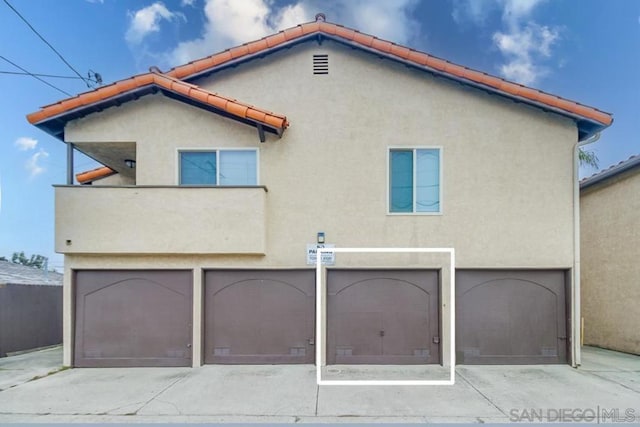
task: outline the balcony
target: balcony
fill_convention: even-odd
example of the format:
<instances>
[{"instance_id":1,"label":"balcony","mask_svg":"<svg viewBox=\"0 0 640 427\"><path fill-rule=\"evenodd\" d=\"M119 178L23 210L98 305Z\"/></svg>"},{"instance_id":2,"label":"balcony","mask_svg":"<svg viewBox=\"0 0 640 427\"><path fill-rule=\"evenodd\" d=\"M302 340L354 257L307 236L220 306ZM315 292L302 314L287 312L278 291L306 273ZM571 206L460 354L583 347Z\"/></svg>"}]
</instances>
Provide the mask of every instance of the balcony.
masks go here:
<instances>
[{"instance_id":1,"label":"balcony","mask_svg":"<svg viewBox=\"0 0 640 427\"><path fill-rule=\"evenodd\" d=\"M251 187L188 187L166 186L55 186L55 252L69 254L264 254L266 243L266 188L261 186Z\"/></svg>"}]
</instances>

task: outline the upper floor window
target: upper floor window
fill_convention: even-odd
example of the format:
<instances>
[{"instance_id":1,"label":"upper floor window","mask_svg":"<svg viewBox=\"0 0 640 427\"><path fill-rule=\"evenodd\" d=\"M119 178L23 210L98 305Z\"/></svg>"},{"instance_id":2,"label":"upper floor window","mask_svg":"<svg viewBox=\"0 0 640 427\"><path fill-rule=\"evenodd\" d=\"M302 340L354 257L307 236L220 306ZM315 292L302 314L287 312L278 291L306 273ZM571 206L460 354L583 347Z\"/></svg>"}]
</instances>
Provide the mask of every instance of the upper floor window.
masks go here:
<instances>
[{"instance_id":1,"label":"upper floor window","mask_svg":"<svg viewBox=\"0 0 640 427\"><path fill-rule=\"evenodd\" d=\"M247 185L257 185L257 150L209 150L179 151L179 185L215 185L224 186Z\"/></svg>"},{"instance_id":2,"label":"upper floor window","mask_svg":"<svg viewBox=\"0 0 640 427\"><path fill-rule=\"evenodd\" d=\"M389 151L389 213L441 213L440 158L440 148L394 148Z\"/></svg>"}]
</instances>

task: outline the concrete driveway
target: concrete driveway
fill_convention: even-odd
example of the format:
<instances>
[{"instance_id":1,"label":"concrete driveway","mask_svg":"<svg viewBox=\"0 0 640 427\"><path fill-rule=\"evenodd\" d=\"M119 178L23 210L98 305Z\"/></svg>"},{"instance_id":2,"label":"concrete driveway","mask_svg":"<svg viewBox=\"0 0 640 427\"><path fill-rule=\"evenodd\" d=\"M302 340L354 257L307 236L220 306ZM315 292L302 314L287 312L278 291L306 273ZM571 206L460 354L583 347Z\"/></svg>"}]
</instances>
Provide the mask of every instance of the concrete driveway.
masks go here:
<instances>
[{"instance_id":1,"label":"concrete driveway","mask_svg":"<svg viewBox=\"0 0 640 427\"><path fill-rule=\"evenodd\" d=\"M0 360L0 424L10 422L273 422L479 422L530 421L599 421L631 421L640 422L640 357L586 347L583 354L583 367L576 369L561 365L527 366L459 366L456 370L456 385L449 386L316 386L314 367L305 365L226 366L212 365L195 368L137 368L73 369L56 372L61 362L61 349L49 350ZM391 367L385 373L416 375L416 368ZM373 368L364 370L370 377ZM56 358L57 364L52 366L51 360Z\"/></svg>"}]
</instances>

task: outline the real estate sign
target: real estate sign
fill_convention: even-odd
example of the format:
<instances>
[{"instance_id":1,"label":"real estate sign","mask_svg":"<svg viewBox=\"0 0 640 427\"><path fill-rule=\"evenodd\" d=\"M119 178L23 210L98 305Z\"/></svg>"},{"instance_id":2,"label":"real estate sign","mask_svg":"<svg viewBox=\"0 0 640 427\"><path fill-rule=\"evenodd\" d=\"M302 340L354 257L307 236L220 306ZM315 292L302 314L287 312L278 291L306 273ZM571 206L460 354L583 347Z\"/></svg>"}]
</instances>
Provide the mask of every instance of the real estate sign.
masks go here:
<instances>
[{"instance_id":1,"label":"real estate sign","mask_svg":"<svg viewBox=\"0 0 640 427\"><path fill-rule=\"evenodd\" d=\"M317 250L321 248L335 248L335 244L327 244L329 243L322 244L318 244L314 243L312 244L307 244L307 265L315 265L317 261ZM335 265L335 253L330 253L322 253L321 263L324 265Z\"/></svg>"}]
</instances>

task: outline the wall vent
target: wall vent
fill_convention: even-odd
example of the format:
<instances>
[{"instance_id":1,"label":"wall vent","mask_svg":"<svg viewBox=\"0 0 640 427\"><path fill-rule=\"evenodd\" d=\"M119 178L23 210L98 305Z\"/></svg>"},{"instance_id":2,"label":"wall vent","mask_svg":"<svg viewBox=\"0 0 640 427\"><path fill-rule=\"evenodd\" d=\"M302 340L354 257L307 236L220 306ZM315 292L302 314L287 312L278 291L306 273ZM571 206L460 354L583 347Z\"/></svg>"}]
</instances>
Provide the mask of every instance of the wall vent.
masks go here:
<instances>
[{"instance_id":1,"label":"wall vent","mask_svg":"<svg viewBox=\"0 0 640 427\"><path fill-rule=\"evenodd\" d=\"M329 74L328 54L313 54L313 74L321 75L325 75Z\"/></svg>"}]
</instances>

